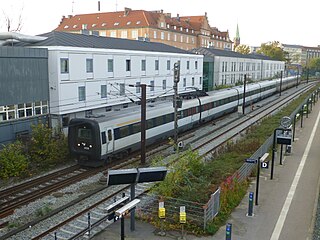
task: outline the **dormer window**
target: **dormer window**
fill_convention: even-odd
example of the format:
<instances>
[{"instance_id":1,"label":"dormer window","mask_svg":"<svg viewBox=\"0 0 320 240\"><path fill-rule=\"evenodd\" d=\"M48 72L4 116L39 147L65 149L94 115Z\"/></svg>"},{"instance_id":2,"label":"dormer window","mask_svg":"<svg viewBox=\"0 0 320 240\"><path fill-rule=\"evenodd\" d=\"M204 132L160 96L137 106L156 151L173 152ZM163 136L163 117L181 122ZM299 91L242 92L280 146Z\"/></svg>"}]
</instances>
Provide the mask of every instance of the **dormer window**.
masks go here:
<instances>
[{"instance_id":1,"label":"dormer window","mask_svg":"<svg viewBox=\"0 0 320 240\"><path fill-rule=\"evenodd\" d=\"M77 25L73 25L73 28L77 28Z\"/></svg>"},{"instance_id":2,"label":"dormer window","mask_svg":"<svg viewBox=\"0 0 320 240\"><path fill-rule=\"evenodd\" d=\"M192 30L192 33L194 33L194 30Z\"/></svg>"},{"instance_id":3,"label":"dormer window","mask_svg":"<svg viewBox=\"0 0 320 240\"><path fill-rule=\"evenodd\" d=\"M64 28L65 29L69 28L69 26L67 25L65 25Z\"/></svg>"},{"instance_id":4,"label":"dormer window","mask_svg":"<svg viewBox=\"0 0 320 240\"><path fill-rule=\"evenodd\" d=\"M167 26L168 30L170 27L170 25L168 23Z\"/></svg>"},{"instance_id":5,"label":"dormer window","mask_svg":"<svg viewBox=\"0 0 320 240\"><path fill-rule=\"evenodd\" d=\"M180 31L183 31L183 29L184 28L180 27Z\"/></svg>"},{"instance_id":6,"label":"dormer window","mask_svg":"<svg viewBox=\"0 0 320 240\"><path fill-rule=\"evenodd\" d=\"M87 24L82 24L82 29L85 30L87 29Z\"/></svg>"},{"instance_id":7,"label":"dormer window","mask_svg":"<svg viewBox=\"0 0 320 240\"><path fill-rule=\"evenodd\" d=\"M92 24L92 27L96 27L96 24Z\"/></svg>"},{"instance_id":8,"label":"dormer window","mask_svg":"<svg viewBox=\"0 0 320 240\"><path fill-rule=\"evenodd\" d=\"M131 21L129 21L128 20L127 25L130 25L131 23Z\"/></svg>"},{"instance_id":9,"label":"dormer window","mask_svg":"<svg viewBox=\"0 0 320 240\"><path fill-rule=\"evenodd\" d=\"M189 31L189 29L187 27L186 30L187 34Z\"/></svg>"},{"instance_id":10,"label":"dormer window","mask_svg":"<svg viewBox=\"0 0 320 240\"><path fill-rule=\"evenodd\" d=\"M174 30L176 30L176 26L174 26Z\"/></svg>"},{"instance_id":11,"label":"dormer window","mask_svg":"<svg viewBox=\"0 0 320 240\"><path fill-rule=\"evenodd\" d=\"M106 23L102 23L102 25L103 27L107 25Z\"/></svg>"},{"instance_id":12,"label":"dormer window","mask_svg":"<svg viewBox=\"0 0 320 240\"><path fill-rule=\"evenodd\" d=\"M165 27L165 23L164 22L160 22L160 27L163 28Z\"/></svg>"},{"instance_id":13,"label":"dormer window","mask_svg":"<svg viewBox=\"0 0 320 240\"><path fill-rule=\"evenodd\" d=\"M119 24L119 22L115 22L114 25L114 26L118 26Z\"/></svg>"},{"instance_id":14,"label":"dormer window","mask_svg":"<svg viewBox=\"0 0 320 240\"><path fill-rule=\"evenodd\" d=\"M137 25L141 23L141 21L137 21L136 23Z\"/></svg>"}]
</instances>

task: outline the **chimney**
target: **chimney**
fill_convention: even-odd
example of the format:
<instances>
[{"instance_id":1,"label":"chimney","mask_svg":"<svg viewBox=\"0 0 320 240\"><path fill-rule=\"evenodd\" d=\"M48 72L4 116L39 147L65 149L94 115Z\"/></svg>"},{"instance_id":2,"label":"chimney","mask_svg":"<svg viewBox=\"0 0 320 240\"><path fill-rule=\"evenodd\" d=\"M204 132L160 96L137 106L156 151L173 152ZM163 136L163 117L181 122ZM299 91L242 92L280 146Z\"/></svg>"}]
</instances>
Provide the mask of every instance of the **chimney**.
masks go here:
<instances>
[{"instance_id":1,"label":"chimney","mask_svg":"<svg viewBox=\"0 0 320 240\"><path fill-rule=\"evenodd\" d=\"M177 20L180 21L180 18L178 13L177 16Z\"/></svg>"},{"instance_id":2,"label":"chimney","mask_svg":"<svg viewBox=\"0 0 320 240\"><path fill-rule=\"evenodd\" d=\"M128 16L130 12L132 9L130 8L125 7L124 10L124 16Z\"/></svg>"},{"instance_id":3,"label":"chimney","mask_svg":"<svg viewBox=\"0 0 320 240\"><path fill-rule=\"evenodd\" d=\"M98 1L98 12L100 12L100 1Z\"/></svg>"}]
</instances>

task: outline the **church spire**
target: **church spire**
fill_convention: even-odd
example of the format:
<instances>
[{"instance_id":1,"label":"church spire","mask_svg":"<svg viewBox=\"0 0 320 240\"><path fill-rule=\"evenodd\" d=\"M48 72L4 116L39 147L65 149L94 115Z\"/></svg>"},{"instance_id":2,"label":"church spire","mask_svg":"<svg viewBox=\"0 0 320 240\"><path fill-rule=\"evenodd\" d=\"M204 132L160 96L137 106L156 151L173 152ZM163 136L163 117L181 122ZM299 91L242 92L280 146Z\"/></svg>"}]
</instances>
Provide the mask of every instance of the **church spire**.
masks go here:
<instances>
[{"instance_id":1,"label":"church spire","mask_svg":"<svg viewBox=\"0 0 320 240\"><path fill-rule=\"evenodd\" d=\"M240 46L240 40L239 27L237 22L237 24L236 35L234 39L234 51L235 49L239 44Z\"/></svg>"}]
</instances>

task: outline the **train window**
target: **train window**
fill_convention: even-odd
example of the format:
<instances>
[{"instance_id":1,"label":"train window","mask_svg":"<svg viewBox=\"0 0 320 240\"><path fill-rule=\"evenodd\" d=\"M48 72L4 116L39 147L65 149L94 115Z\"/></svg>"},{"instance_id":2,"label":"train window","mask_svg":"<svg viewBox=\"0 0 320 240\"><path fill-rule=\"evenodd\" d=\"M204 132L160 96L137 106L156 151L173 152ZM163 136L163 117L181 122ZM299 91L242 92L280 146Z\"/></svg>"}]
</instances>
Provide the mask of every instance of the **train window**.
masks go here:
<instances>
[{"instance_id":1,"label":"train window","mask_svg":"<svg viewBox=\"0 0 320 240\"><path fill-rule=\"evenodd\" d=\"M78 131L78 138L87 139L91 139L91 130L86 128L79 128Z\"/></svg>"},{"instance_id":2,"label":"train window","mask_svg":"<svg viewBox=\"0 0 320 240\"><path fill-rule=\"evenodd\" d=\"M115 140L120 139L120 129L118 128L116 129L114 129L114 136ZM109 132L108 133L109 135Z\"/></svg>"},{"instance_id":3,"label":"train window","mask_svg":"<svg viewBox=\"0 0 320 240\"><path fill-rule=\"evenodd\" d=\"M163 124L163 120L162 116L158 117L156 119L156 126L159 126Z\"/></svg>"},{"instance_id":4,"label":"train window","mask_svg":"<svg viewBox=\"0 0 320 240\"><path fill-rule=\"evenodd\" d=\"M123 138L128 136L129 134L129 126L124 126L120 128L120 138Z\"/></svg>"},{"instance_id":5,"label":"train window","mask_svg":"<svg viewBox=\"0 0 320 240\"><path fill-rule=\"evenodd\" d=\"M107 131L108 135L108 140L109 142L112 141L112 130L110 129Z\"/></svg>"},{"instance_id":6,"label":"train window","mask_svg":"<svg viewBox=\"0 0 320 240\"><path fill-rule=\"evenodd\" d=\"M148 120L147 121L147 129L150 129L154 127L154 125L153 120L155 119L150 119Z\"/></svg>"},{"instance_id":7,"label":"train window","mask_svg":"<svg viewBox=\"0 0 320 240\"><path fill-rule=\"evenodd\" d=\"M136 123L132 124L132 134L133 134L137 133L141 131L141 124L139 123Z\"/></svg>"},{"instance_id":8,"label":"train window","mask_svg":"<svg viewBox=\"0 0 320 240\"><path fill-rule=\"evenodd\" d=\"M182 117L184 118L188 116L188 109L184 110L183 111L183 116Z\"/></svg>"},{"instance_id":9,"label":"train window","mask_svg":"<svg viewBox=\"0 0 320 240\"><path fill-rule=\"evenodd\" d=\"M102 144L105 144L106 142L106 132L105 131L101 133Z\"/></svg>"},{"instance_id":10,"label":"train window","mask_svg":"<svg viewBox=\"0 0 320 240\"><path fill-rule=\"evenodd\" d=\"M168 123L174 121L174 115L172 112L171 114L167 114L166 117L166 122Z\"/></svg>"}]
</instances>

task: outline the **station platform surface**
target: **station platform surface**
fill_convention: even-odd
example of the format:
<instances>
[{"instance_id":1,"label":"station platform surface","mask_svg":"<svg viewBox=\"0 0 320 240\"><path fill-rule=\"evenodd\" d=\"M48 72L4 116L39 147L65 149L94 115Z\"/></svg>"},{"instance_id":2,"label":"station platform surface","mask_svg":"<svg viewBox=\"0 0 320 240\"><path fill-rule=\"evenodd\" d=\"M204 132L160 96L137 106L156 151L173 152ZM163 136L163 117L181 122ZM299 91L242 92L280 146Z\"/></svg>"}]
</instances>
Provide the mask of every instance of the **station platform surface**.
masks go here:
<instances>
[{"instance_id":1,"label":"station platform surface","mask_svg":"<svg viewBox=\"0 0 320 240\"><path fill-rule=\"evenodd\" d=\"M303 128L300 127L300 121L296 123L295 140L292 145L292 150L291 154L284 156L282 166L279 162L279 149L275 162L273 180L270 179L271 161L268 169L261 169L258 200L258 205L254 205L253 212L253 216L247 217L249 201L249 192L256 192L256 179L252 181L247 194L239 205L233 212L227 222L232 224L231 240L297 240L312 239L313 230L318 200L320 181L320 125L318 125L320 120L320 101L313 106L313 110L308 117L303 119ZM130 240L142 239L149 240L158 240L181 239L181 232L176 231L166 232L166 236L160 236L156 234L159 230L150 224L136 220L136 231L130 231L130 219L125 219L125 239ZM120 239L120 221L118 221L93 238L94 240L111 239ZM198 239L206 240L213 239L222 240L226 239L226 226L222 226L214 236L199 237L188 234L183 239L193 240Z\"/></svg>"}]
</instances>

